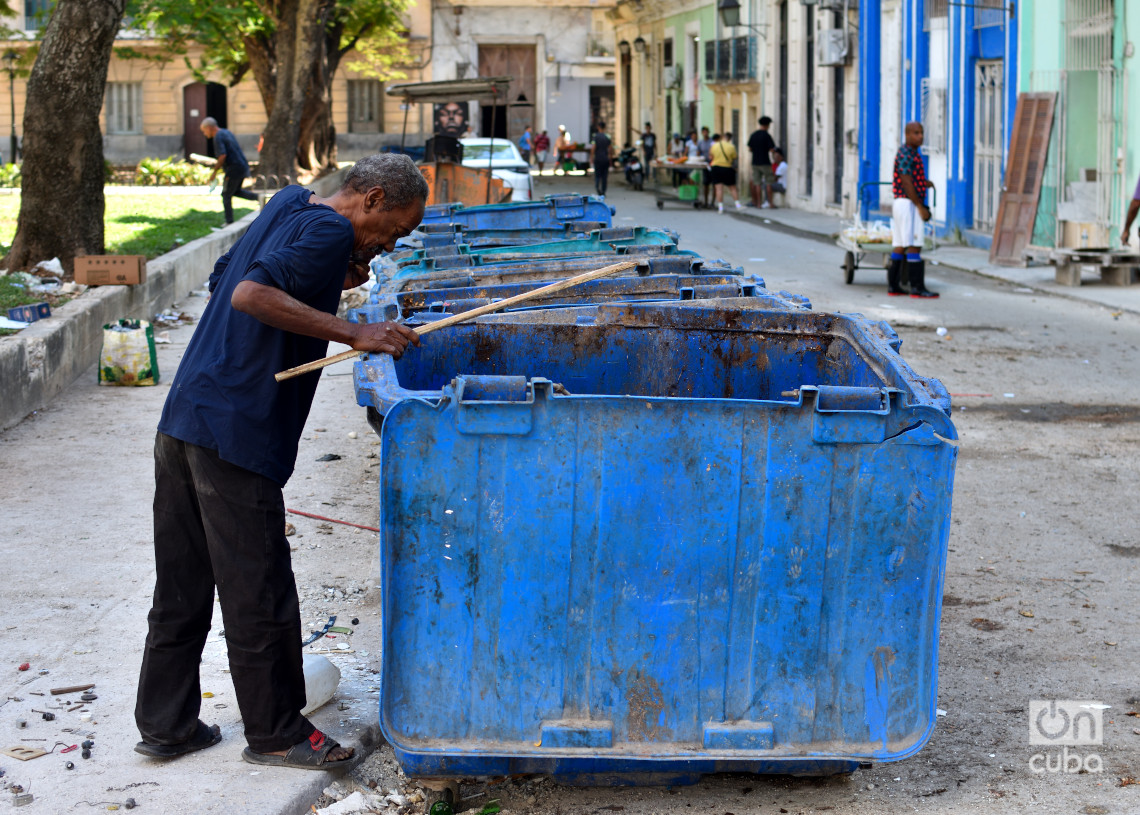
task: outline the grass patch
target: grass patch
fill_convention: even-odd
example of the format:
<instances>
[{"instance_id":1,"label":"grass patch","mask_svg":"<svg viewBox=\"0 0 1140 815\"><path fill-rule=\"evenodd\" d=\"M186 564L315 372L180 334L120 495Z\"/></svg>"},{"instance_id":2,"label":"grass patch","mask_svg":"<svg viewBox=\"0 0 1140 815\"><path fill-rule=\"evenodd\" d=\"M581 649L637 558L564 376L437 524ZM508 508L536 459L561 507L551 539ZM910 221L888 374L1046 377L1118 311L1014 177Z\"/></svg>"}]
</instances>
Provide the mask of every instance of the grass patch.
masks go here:
<instances>
[{"instance_id":1,"label":"grass patch","mask_svg":"<svg viewBox=\"0 0 1140 815\"><path fill-rule=\"evenodd\" d=\"M184 194L166 190L162 193L108 193L105 197L105 253L110 254L142 254L152 259L186 243L209 234L212 229L223 225L224 218L220 194ZM15 235L20 203L20 195L0 196L0 254L7 254ZM239 206L237 198L234 203L235 221L252 211L254 207L246 204Z\"/></svg>"}]
</instances>

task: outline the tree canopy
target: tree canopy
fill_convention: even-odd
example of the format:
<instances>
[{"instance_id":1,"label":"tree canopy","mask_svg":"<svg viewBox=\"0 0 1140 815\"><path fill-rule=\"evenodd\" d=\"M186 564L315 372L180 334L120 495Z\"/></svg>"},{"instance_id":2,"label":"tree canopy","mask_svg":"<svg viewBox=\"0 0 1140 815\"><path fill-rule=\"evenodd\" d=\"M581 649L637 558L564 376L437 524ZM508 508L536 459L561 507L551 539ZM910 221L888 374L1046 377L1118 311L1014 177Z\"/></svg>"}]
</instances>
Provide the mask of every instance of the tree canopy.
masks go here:
<instances>
[{"instance_id":1,"label":"tree canopy","mask_svg":"<svg viewBox=\"0 0 1140 815\"><path fill-rule=\"evenodd\" d=\"M316 172L335 163L335 136L329 111L331 80L344 57L356 48L352 68L379 79L398 78L398 66L407 62L407 30L403 22L410 0L237 0L219 3L214 0L136 0L132 26L166 40L174 52L185 54L193 42L206 49L198 64L186 63L204 80L209 73L220 72L231 87L250 74L258 87L268 118L261 163L267 174L293 177L296 167Z\"/></svg>"}]
</instances>

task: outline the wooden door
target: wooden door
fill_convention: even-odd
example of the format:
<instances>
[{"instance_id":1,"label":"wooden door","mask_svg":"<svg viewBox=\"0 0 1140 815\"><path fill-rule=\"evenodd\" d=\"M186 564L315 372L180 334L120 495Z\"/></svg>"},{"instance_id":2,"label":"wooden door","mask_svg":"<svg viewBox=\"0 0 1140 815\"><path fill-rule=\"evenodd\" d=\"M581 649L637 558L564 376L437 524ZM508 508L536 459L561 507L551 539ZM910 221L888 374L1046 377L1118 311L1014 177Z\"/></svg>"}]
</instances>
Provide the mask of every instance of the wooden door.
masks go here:
<instances>
[{"instance_id":1,"label":"wooden door","mask_svg":"<svg viewBox=\"0 0 1140 815\"><path fill-rule=\"evenodd\" d=\"M226 86L216 83L194 83L184 87L183 93L184 97L184 149L185 157L189 157L190 153L214 156L212 140L208 140L200 131L200 124L207 117L213 117L223 129L227 126Z\"/></svg>"},{"instance_id":2,"label":"wooden door","mask_svg":"<svg viewBox=\"0 0 1140 815\"><path fill-rule=\"evenodd\" d=\"M192 152L204 155L208 155L208 141L200 130L201 121L208 116L207 109L207 86L202 83L194 83L184 87L183 91L184 101L184 152L187 159Z\"/></svg>"},{"instance_id":3,"label":"wooden door","mask_svg":"<svg viewBox=\"0 0 1140 815\"><path fill-rule=\"evenodd\" d=\"M534 127L534 105L537 99L536 82L536 51L534 45L479 45L479 77L510 76L512 79L505 98L495 113L496 126L494 135L508 138L516 141L528 125ZM481 133L486 136L492 135L491 109L489 105L483 105L481 115Z\"/></svg>"},{"instance_id":4,"label":"wooden door","mask_svg":"<svg viewBox=\"0 0 1140 815\"><path fill-rule=\"evenodd\" d=\"M1018 98L1004 186L1001 195L990 256L992 263L1017 264L1022 262L1021 253L1028 244L1032 235L1053 123L1056 93L1020 93Z\"/></svg>"}]
</instances>

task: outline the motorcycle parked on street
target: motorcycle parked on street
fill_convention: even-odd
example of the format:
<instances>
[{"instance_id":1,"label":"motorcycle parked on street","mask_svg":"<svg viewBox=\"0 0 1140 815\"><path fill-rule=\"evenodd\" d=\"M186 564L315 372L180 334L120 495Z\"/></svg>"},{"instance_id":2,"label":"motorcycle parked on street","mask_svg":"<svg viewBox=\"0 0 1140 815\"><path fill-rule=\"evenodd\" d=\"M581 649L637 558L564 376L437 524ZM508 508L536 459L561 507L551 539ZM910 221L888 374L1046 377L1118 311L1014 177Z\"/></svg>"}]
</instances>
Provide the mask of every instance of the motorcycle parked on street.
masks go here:
<instances>
[{"instance_id":1,"label":"motorcycle parked on street","mask_svg":"<svg viewBox=\"0 0 1140 815\"><path fill-rule=\"evenodd\" d=\"M618 160L624 171L627 183L635 190L642 191L644 182L644 169L635 147L627 146L619 154Z\"/></svg>"}]
</instances>

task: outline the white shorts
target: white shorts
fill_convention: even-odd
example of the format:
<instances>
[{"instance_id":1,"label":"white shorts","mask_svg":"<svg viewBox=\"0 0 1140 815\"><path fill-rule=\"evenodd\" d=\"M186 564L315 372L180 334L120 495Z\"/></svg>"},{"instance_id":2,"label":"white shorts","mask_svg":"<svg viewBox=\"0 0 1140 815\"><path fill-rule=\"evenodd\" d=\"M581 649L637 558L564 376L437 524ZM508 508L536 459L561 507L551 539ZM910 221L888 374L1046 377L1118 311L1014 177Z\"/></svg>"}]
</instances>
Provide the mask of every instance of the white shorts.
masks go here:
<instances>
[{"instance_id":1,"label":"white shorts","mask_svg":"<svg viewBox=\"0 0 1140 815\"><path fill-rule=\"evenodd\" d=\"M921 249L924 243L924 228L925 224L916 205L908 198L894 198L891 225L893 247L917 247Z\"/></svg>"}]
</instances>

